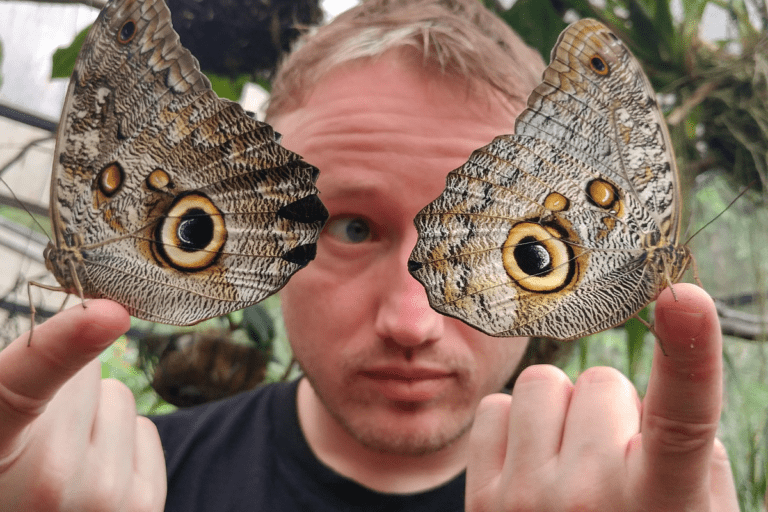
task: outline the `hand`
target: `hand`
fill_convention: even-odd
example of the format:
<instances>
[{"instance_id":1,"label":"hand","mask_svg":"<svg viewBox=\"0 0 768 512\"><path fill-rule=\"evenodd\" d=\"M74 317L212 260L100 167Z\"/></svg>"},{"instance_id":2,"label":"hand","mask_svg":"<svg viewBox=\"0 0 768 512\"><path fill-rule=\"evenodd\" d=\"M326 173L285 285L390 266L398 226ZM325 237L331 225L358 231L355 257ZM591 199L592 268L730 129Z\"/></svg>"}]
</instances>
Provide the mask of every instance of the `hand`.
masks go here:
<instances>
[{"instance_id":1,"label":"hand","mask_svg":"<svg viewBox=\"0 0 768 512\"><path fill-rule=\"evenodd\" d=\"M164 506L166 482L164 458L157 431L148 419L136 416L134 398L125 386L115 380L102 380L97 355L129 327L129 318L125 310L115 303L103 299L87 302L87 308L77 305L57 315L35 329L31 346L27 348L27 335L21 336L0 353L0 511L160 511Z\"/></svg>"},{"instance_id":2,"label":"hand","mask_svg":"<svg viewBox=\"0 0 768 512\"><path fill-rule=\"evenodd\" d=\"M512 395L490 395L481 402L470 437L470 453L467 474L467 511L557 511L580 510L641 511L739 511L734 483L725 449L715 437L720 415L722 384L722 339L714 304L704 291L690 284L677 284L674 288L678 301L666 289L657 301L655 328L669 356L664 356L656 345L647 393L641 405L633 385L615 369L594 367L583 373L574 386L558 368L544 365L527 368L519 378Z\"/></svg>"}]
</instances>

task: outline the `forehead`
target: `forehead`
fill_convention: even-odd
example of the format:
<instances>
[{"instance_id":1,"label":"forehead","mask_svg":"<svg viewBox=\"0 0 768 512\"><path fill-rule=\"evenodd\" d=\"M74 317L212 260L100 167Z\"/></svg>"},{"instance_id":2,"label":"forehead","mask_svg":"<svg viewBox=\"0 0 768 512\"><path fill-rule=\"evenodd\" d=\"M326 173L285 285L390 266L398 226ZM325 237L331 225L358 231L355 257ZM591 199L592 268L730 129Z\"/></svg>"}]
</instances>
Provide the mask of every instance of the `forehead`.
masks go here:
<instances>
[{"instance_id":1,"label":"forehead","mask_svg":"<svg viewBox=\"0 0 768 512\"><path fill-rule=\"evenodd\" d=\"M271 120L276 130L283 134L283 144L320 169L319 187L324 201L338 194L376 194L382 188L402 187L414 195L427 194L429 201L442 190L448 172L464 163L472 151L490 142L495 136L513 132L514 119L523 106L511 103L496 90L485 84L472 83L465 79L443 74L433 69L426 69L404 56L403 52L392 51L375 60L363 60L346 64L326 74L316 85L300 108Z\"/></svg>"}]
</instances>

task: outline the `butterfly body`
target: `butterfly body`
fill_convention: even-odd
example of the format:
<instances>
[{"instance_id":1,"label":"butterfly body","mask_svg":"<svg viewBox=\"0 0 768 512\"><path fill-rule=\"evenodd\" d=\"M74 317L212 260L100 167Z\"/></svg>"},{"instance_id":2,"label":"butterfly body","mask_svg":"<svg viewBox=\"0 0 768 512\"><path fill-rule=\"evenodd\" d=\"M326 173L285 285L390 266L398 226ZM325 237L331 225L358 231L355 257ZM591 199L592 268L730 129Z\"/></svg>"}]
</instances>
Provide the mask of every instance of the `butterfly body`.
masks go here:
<instances>
[{"instance_id":1,"label":"butterfly body","mask_svg":"<svg viewBox=\"0 0 768 512\"><path fill-rule=\"evenodd\" d=\"M410 271L425 287L432 307L495 336L543 336L567 341L615 326L638 312L666 286L679 280L691 257L688 248L679 244L680 204L677 171L667 129L648 80L630 51L604 26L593 20L581 20L561 33L541 83L529 97L527 109L517 118L514 135L501 136L471 155L468 162L448 175L445 191L414 219L420 237L409 261Z\"/></svg>"},{"instance_id":2,"label":"butterfly body","mask_svg":"<svg viewBox=\"0 0 768 512\"><path fill-rule=\"evenodd\" d=\"M316 240L328 215L316 192L318 170L279 144L279 136L266 124L249 117L238 104L217 97L193 56L181 44L171 26L169 10L161 0L114 0L103 9L86 38L70 82L58 131L51 187L51 216L55 238L45 252L46 264L66 292L117 300L138 318L183 326L245 307L275 292L314 257Z\"/></svg>"}]
</instances>

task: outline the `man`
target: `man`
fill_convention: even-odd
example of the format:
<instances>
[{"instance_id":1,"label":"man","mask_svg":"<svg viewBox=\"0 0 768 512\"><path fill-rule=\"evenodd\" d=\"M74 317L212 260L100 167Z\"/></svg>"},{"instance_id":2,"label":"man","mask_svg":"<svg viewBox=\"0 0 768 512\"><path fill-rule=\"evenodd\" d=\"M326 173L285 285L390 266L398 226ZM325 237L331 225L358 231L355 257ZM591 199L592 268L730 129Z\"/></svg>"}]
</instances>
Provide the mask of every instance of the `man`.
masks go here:
<instances>
[{"instance_id":1,"label":"man","mask_svg":"<svg viewBox=\"0 0 768 512\"><path fill-rule=\"evenodd\" d=\"M657 328L669 355L657 355L643 406L629 382L615 370L598 367L584 373L574 385L553 366L533 366L520 375L512 396L496 394L521 361L527 341L491 338L429 309L423 288L408 274L406 263L417 238L412 216L443 189L445 173L463 163L472 150L509 131L541 71L541 62L475 0L443 0L438 3L370 0L318 32L290 59L277 79L268 117L289 147L322 170L318 185L331 216L318 245L317 259L295 276L281 294L289 339L306 376L297 383L274 385L221 402L156 419L160 440L149 420L136 417L131 395L120 384L99 380L98 364L90 361L129 325L125 311L109 301L90 301L87 310L75 306L39 327L29 350L24 335L0 355L0 510L161 510L166 495L163 447L169 475L167 510L463 510L499 510L737 510L734 487L724 449L714 438L720 411L720 334L713 304L703 291L689 285L676 285L677 302L667 290L657 302Z\"/></svg>"}]
</instances>

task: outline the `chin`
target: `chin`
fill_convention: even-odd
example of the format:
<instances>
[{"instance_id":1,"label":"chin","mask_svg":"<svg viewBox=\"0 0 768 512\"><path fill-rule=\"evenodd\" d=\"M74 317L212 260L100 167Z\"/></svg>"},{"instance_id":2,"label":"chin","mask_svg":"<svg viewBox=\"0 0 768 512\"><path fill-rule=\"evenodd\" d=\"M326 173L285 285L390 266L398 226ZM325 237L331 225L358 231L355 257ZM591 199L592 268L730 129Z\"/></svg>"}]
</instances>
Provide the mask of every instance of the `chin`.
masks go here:
<instances>
[{"instance_id":1,"label":"chin","mask_svg":"<svg viewBox=\"0 0 768 512\"><path fill-rule=\"evenodd\" d=\"M472 424L472 414L446 410L439 413L433 410L425 411L410 407L406 404L399 405L379 414L362 413L358 418L346 418L337 416L337 420L352 437L365 447L380 452L405 456L419 456L440 451L453 443L467 433Z\"/></svg>"}]
</instances>

